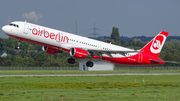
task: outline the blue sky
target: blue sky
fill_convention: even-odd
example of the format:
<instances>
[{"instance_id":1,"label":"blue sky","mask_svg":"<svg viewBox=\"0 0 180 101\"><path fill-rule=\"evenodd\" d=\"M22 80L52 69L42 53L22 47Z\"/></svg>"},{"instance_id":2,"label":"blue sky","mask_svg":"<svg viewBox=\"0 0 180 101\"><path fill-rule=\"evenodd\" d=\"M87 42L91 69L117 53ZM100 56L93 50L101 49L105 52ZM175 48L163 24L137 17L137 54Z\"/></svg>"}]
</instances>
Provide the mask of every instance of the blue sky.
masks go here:
<instances>
[{"instance_id":1,"label":"blue sky","mask_svg":"<svg viewBox=\"0 0 180 101\"><path fill-rule=\"evenodd\" d=\"M77 34L88 37L91 35L88 35L94 31L90 29L94 27L94 23L96 23L96 27L100 29L96 31L103 36L110 36L112 31L112 27L116 27L119 28L120 36L126 36L130 37L137 36L154 36L163 30L168 31L170 36L180 36L180 0L47 0L49 1L41 0L0 0L0 13L1 11L0 20L0 26L6 25L12 21L23 21L27 20L29 22L60 30L72 33L76 33L76 20L77 22ZM8 38L1 30L0 37L3 38Z\"/></svg>"}]
</instances>

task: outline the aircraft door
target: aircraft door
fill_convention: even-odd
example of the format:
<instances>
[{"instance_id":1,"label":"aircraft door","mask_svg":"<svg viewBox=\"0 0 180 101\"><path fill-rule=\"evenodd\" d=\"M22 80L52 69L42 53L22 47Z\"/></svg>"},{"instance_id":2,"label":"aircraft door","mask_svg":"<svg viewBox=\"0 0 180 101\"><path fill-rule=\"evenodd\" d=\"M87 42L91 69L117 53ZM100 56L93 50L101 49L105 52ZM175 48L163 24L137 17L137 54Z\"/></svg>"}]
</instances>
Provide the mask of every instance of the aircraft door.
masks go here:
<instances>
[{"instance_id":1,"label":"aircraft door","mask_svg":"<svg viewBox=\"0 0 180 101\"><path fill-rule=\"evenodd\" d=\"M138 53L139 57L138 61L140 64L143 60L143 55L140 51L140 53Z\"/></svg>"},{"instance_id":2,"label":"aircraft door","mask_svg":"<svg viewBox=\"0 0 180 101\"><path fill-rule=\"evenodd\" d=\"M28 34L29 28L29 26L25 21L24 26L24 34Z\"/></svg>"}]
</instances>

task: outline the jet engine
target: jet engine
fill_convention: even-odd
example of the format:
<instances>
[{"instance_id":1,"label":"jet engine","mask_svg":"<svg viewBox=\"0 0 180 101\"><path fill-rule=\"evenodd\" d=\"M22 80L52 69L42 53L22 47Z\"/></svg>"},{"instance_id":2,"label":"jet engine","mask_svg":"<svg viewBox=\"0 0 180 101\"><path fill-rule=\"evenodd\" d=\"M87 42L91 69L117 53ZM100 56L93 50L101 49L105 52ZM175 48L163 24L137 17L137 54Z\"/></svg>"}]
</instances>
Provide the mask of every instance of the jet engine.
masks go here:
<instances>
[{"instance_id":1,"label":"jet engine","mask_svg":"<svg viewBox=\"0 0 180 101\"><path fill-rule=\"evenodd\" d=\"M88 56L88 52L85 50L78 48L71 48L70 51L70 55L73 57L83 59L87 57Z\"/></svg>"},{"instance_id":2,"label":"jet engine","mask_svg":"<svg viewBox=\"0 0 180 101\"><path fill-rule=\"evenodd\" d=\"M42 46L42 50L47 53L52 54L62 53L62 51L60 51L60 50L49 47L45 46Z\"/></svg>"}]
</instances>

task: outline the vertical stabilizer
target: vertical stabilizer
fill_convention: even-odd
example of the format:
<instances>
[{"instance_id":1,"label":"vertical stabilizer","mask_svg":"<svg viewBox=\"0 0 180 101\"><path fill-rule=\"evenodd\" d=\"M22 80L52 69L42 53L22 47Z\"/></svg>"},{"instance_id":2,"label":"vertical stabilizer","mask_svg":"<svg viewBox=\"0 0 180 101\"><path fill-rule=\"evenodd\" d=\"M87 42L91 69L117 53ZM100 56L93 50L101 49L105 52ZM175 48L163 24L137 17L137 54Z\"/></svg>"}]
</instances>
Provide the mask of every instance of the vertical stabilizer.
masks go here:
<instances>
[{"instance_id":1,"label":"vertical stabilizer","mask_svg":"<svg viewBox=\"0 0 180 101\"><path fill-rule=\"evenodd\" d=\"M155 57L158 57L161 50L163 46L168 35L168 32L162 31L155 37L147 44L141 49L141 53L142 52Z\"/></svg>"}]
</instances>

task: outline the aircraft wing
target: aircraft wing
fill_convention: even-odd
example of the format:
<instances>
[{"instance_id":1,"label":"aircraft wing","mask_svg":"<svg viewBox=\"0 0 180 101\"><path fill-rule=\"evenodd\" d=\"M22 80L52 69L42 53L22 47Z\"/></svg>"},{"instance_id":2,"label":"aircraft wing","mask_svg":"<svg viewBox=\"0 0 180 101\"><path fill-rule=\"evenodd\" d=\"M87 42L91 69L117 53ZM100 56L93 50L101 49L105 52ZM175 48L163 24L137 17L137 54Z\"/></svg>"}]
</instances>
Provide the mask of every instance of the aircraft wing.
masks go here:
<instances>
[{"instance_id":1,"label":"aircraft wing","mask_svg":"<svg viewBox=\"0 0 180 101\"><path fill-rule=\"evenodd\" d=\"M125 56L126 53L137 53L141 51L135 50L126 51L116 50L108 50L98 49L84 48L80 48L86 50L92 55L96 55L100 57L103 55L101 54L105 54L111 57L113 56L110 54L120 54L124 56ZM81 47L76 47L79 48Z\"/></svg>"},{"instance_id":2,"label":"aircraft wing","mask_svg":"<svg viewBox=\"0 0 180 101\"><path fill-rule=\"evenodd\" d=\"M124 56L126 55L124 54L131 53L136 53L140 51L126 51L112 50L99 50L91 49L86 50L91 53L93 53L93 55L97 55L101 57L103 53L104 54L105 54L111 57L113 56L110 54L120 54Z\"/></svg>"}]
</instances>

